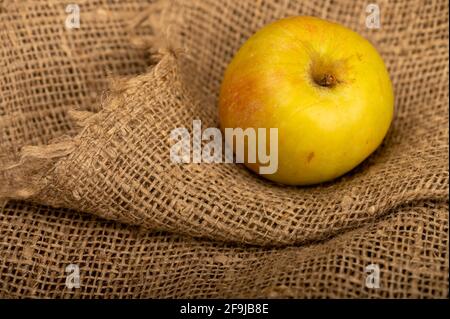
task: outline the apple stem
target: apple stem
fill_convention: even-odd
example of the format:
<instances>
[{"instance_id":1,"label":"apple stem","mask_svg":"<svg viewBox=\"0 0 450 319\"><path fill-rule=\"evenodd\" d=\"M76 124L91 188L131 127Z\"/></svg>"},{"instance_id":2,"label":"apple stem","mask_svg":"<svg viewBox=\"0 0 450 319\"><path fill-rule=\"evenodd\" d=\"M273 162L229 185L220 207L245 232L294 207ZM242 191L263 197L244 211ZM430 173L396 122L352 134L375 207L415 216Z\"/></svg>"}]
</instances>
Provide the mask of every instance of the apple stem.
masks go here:
<instances>
[{"instance_id":1,"label":"apple stem","mask_svg":"<svg viewBox=\"0 0 450 319\"><path fill-rule=\"evenodd\" d=\"M337 84L338 81L337 81L336 77L330 74L325 74L315 81L317 82L316 83L324 87L332 87Z\"/></svg>"}]
</instances>

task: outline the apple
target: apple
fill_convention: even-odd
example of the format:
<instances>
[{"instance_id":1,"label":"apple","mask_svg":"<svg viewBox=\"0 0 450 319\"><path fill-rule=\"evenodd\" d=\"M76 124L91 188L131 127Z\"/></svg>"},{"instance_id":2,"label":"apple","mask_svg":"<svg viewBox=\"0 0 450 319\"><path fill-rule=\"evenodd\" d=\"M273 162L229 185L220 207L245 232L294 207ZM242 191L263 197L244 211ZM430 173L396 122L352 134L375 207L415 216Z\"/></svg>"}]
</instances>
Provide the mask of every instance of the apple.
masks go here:
<instances>
[{"instance_id":1,"label":"apple","mask_svg":"<svg viewBox=\"0 0 450 319\"><path fill-rule=\"evenodd\" d=\"M275 173L263 176L279 183L293 185L307 185L329 181L346 173L362 162L380 145L388 130L393 117L394 105L393 89L388 72L381 57L373 46L359 34L341 25L313 17L291 17L274 22L262 28L247 40L234 57L225 72L219 96L219 113L220 129L239 128L243 129L278 128L278 168ZM245 165L256 173L261 165L258 160L253 163L244 160ZM247 142L235 141L235 143L244 143L247 148Z\"/></svg>"}]
</instances>

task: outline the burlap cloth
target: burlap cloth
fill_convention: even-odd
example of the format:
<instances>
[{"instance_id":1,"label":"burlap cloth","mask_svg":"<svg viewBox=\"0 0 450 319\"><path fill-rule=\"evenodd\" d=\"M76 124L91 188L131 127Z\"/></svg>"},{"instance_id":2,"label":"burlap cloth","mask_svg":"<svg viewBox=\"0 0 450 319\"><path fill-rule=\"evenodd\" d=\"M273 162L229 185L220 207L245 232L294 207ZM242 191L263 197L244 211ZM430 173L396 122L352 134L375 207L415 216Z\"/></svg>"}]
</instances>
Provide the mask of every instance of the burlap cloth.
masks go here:
<instances>
[{"instance_id":1,"label":"burlap cloth","mask_svg":"<svg viewBox=\"0 0 450 319\"><path fill-rule=\"evenodd\" d=\"M66 1L0 2L0 199L0 296L11 297L404 297L448 297L448 3L444 1L414 1L378 2L381 10L381 30L366 28L366 2L336 1L148 1L129 0L114 4L104 0L79 2L81 18L80 29L65 29ZM260 27L272 20L291 15L312 15L343 23L371 40L384 58L395 86L395 121L381 148L359 167L336 181L313 187L283 187L263 180L238 164L174 164L169 160L170 130L182 126L190 128L194 119L201 119L204 127L217 126L216 97L224 69L240 45ZM80 265L81 287L67 289L65 267L71 263ZM376 264L381 270L380 289L365 287L367 265Z\"/></svg>"}]
</instances>

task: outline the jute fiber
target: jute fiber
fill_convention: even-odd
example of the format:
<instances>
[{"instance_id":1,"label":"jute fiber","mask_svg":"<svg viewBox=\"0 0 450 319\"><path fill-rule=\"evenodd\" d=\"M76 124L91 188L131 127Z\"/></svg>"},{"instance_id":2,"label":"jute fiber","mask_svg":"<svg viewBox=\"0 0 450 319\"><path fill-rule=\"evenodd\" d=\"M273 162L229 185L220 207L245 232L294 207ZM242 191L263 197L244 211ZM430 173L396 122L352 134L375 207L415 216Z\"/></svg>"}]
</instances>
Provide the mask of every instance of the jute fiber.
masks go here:
<instances>
[{"instance_id":1,"label":"jute fiber","mask_svg":"<svg viewBox=\"0 0 450 319\"><path fill-rule=\"evenodd\" d=\"M367 29L365 4L351 1L171 1L145 2L136 0L112 4L106 1L80 3L81 28L68 30L64 27L65 3L50 1L8 3L0 5L0 54L3 72L0 77L0 197L5 199L0 217L2 241L0 294L11 297L341 297L448 297L448 3L444 1L421 2L415 1L380 2L381 30ZM177 127L191 128L193 119L200 119L204 127L217 126L216 99L223 71L236 50L258 28L275 19L292 15L313 15L344 24L371 40L385 59L394 85L396 113L393 124L382 146L358 168L335 181L312 187L288 187L272 184L236 164L173 164L170 159L170 131ZM64 267L71 262L81 265L81 288L69 290L66 286ZM365 288L365 267L376 263L382 272L379 289Z\"/></svg>"},{"instance_id":2,"label":"jute fiber","mask_svg":"<svg viewBox=\"0 0 450 319\"><path fill-rule=\"evenodd\" d=\"M0 297L64 298L73 297L94 298L338 298L448 298L448 240L442 234L448 231L448 204L429 201L403 206L372 223L342 234L322 243L276 248L268 248L217 242L161 232L150 231L96 218L92 215L14 201L10 201L0 212L0 259ZM70 264L77 264L80 268L80 288L67 289L65 268ZM371 264L378 264L380 268L380 289L368 288L364 284L368 274L364 270Z\"/></svg>"}]
</instances>

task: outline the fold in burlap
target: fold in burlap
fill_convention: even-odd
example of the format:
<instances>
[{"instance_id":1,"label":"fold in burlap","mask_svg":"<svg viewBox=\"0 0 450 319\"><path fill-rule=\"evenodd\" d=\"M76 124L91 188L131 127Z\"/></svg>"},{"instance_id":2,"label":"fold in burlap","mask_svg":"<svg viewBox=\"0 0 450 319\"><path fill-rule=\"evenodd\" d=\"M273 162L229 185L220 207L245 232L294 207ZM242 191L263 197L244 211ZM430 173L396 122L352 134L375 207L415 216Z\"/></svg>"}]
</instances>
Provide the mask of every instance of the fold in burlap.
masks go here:
<instances>
[{"instance_id":1,"label":"fold in burlap","mask_svg":"<svg viewBox=\"0 0 450 319\"><path fill-rule=\"evenodd\" d=\"M382 30L370 30L365 27L365 4L274 1L256 3L232 1L161 1L152 5L133 0L116 6L101 1L81 5L82 20L87 26L68 31L63 28L64 4L15 4L2 9L1 54L5 64L1 82L0 196L71 208L123 223L118 225L68 211L16 202L7 203L1 214L1 232L5 239L2 260L2 291L5 295L58 296L195 297L256 297L260 296L329 297L377 296L400 297L440 297L448 295L448 103L448 6L446 2L381 3ZM169 160L170 130L181 126L190 128L194 119L201 119L204 127L217 126L215 100L223 71L233 54L251 33L272 19L297 14L315 15L342 23L371 39L386 61L396 91L396 112L392 128L380 149L356 170L335 181L310 188L284 187L267 182L236 164L174 164ZM70 259L85 266L85 287L73 293L64 288L64 266ZM375 290L364 288L364 267L373 262L382 265L382 288ZM113 80L107 93L100 94L107 84L106 73L123 76ZM242 244L265 246L294 245L286 248L251 247ZM96 261L100 250L112 256ZM137 228L123 224L139 226L139 238L133 237ZM31 18L42 23L26 24ZM24 261L22 250L31 258Z\"/></svg>"}]
</instances>

